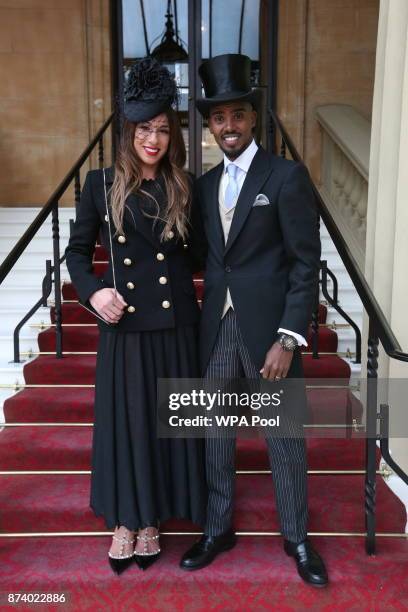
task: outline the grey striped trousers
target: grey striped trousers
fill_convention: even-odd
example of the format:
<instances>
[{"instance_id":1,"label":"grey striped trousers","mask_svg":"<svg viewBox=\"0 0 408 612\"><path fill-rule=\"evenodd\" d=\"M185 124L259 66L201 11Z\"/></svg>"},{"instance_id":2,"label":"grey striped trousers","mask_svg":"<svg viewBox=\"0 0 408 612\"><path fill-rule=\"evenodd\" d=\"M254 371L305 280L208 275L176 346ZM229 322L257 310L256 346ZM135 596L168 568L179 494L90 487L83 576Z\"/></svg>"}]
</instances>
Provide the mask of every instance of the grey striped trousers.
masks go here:
<instances>
[{"instance_id":1,"label":"grey striped trousers","mask_svg":"<svg viewBox=\"0 0 408 612\"><path fill-rule=\"evenodd\" d=\"M307 465L305 439L301 438L288 438L266 437L267 446L282 534L287 540L298 543L306 537L307 529ZM220 535L231 527L235 481L235 456L236 438L211 438L207 437L206 442L206 467L209 492L205 533L212 536ZM234 311L230 309L221 321L216 342L205 375L205 379L258 378L260 375L252 361L242 338Z\"/></svg>"}]
</instances>

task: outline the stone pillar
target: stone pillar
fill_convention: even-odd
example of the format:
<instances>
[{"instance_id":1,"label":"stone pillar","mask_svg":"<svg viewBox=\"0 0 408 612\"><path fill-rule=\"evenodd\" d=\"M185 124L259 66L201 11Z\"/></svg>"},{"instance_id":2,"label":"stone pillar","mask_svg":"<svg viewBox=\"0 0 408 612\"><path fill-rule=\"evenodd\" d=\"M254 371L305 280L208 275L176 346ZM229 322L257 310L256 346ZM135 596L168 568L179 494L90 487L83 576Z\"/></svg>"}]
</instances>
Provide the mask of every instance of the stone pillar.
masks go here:
<instances>
[{"instance_id":1,"label":"stone pillar","mask_svg":"<svg viewBox=\"0 0 408 612\"><path fill-rule=\"evenodd\" d=\"M367 222L366 267L366 277L403 350L408 352L408 275L407 271L408 255L408 174L407 170L408 150L408 2L404 0L381 0L380 8L372 121ZM408 379L408 364L389 359L384 351L380 350L379 377ZM393 456L403 469L408 473L408 438L391 439L390 445ZM392 398L389 394L390 408L390 417L392 420Z\"/></svg>"}]
</instances>

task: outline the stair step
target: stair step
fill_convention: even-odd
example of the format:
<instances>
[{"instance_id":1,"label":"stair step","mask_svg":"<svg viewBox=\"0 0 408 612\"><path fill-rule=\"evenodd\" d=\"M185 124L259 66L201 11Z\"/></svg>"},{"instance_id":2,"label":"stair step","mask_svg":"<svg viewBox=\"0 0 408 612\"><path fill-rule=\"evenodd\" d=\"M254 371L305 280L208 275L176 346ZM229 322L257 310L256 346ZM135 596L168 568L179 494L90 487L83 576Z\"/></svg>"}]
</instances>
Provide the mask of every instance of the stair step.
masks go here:
<instances>
[{"instance_id":1,"label":"stair step","mask_svg":"<svg viewBox=\"0 0 408 612\"><path fill-rule=\"evenodd\" d=\"M324 327L320 327L318 333L318 345L319 351L324 352L336 352L337 350L338 337L336 332L328 328ZM306 338L308 345L307 347L302 347L302 351L312 351L313 334L311 326L309 326L308 334Z\"/></svg>"},{"instance_id":2,"label":"stair step","mask_svg":"<svg viewBox=\"0 0 408 612\"><path fill-rule=\"evenodd\" d=\"M76 423L93 422L94 388L88 388L64 389L63 393L56 392L54 388L29 388L20 391L7 400L4 405L4 412L7 422L25 422L71 422Z\"/></svg>"},{"instance_id":3,"label":"stair step","mask_svg":"<svg viewBox=\"0 0 408 612\"><path fill-rule=\"evenodd\" d=\"M15 239L15 243L34 220L40 211L40 208L12 207L14 208L1 207L0 216L0 238ZM59 208L59 214L60 236L69 235L69 228L70 220L75 217L74 209L66 208ZM52 236L52 218L50 214L44 223L37 232L31 244L39 237Z\"/></svg>"},{"instance_id":4,"label":"stair step","mask_svg":"<svg viewBox=\"0 0 408 612\"><path fill-rule=\"evenodd\" d=\"M68 355L59 360L54 356L44 355L38 357L26 365L24 369L25 380L29 384L70 384L73 380L77 384L94 384L95 378L96 355ZM323 355L316 359L309 355L304 355L302 359L305 378L322 379L326 378L333 379L348 379L350 375L350 366L340 357L329 355Z\"/></svg>"},{"instance_id":5,"label":"stair step","mask_svg":"<svg viewBox=\"0 0 408 612\"><path fill-rule=\"evenodd\" d=\"M343 389L336 388L330 389L307 389L307 398L310 411L312 418L310 422L317 424L352 424L354 419L358 423L362 423L363 408L361 403L349 389L350 388L346 387ZM322 431L314 435L324 435Z\"/></svg>"},{"instance_id":6,"label":"stair step","mask_svg":"<svg viewBox=\"0 0 408 612\"><path fill-rule=\"evenodd\" d=\"M19 262L32 256L38 257L42 256L42 261L52 257L53 248L52 233L48 236L42 236L33 240L28 246L21 257ZM9 253L15 245L17 241L15 237L8 238L2 237L0 244L0 260L4 259L5 255ZM61 236L61 242L65 244L68 240L68 236Z\"/></svg>"},{"instance_id":7,"label":"stair step","mask_svg":"<svg viewBox=\"0 0 408 612\"><path fill-rule=\"evenodd\" d=\"M34 476L2 476L2 490L4 502L2 506L2 530L9 532L27 532L48 531L52 527L52 531L102 531L106 529L103 519L95 516L89 505L90 477L83 475L54 475ZM308 527L310 531L340 531L347 532L364 531L365 515L361 499L364 488L364 476L320 476L309 476L308 488L309 506L309 518ZM239 531L280 531L279 521L272 481L270 475L238 475L236 482L235 509L233 519L234 528ZM405 524L403 506L394 495L387 495L386 486L382 479L378 479L377 498L377 530L401 532ZM189 521L171 519L161 525L161 531L189 531L193 527Z\"/></svg>"},{"instance_id":8,"label":"stair step","mask_svg":"<svg viewBox=\"0 0 408 612\"><path fill-rule=\"evenodd\" d=\"M0 208L0 222L3 223L11 222L17 220L24 222L28 225L31 223L41 210L42 208L38 206L13 206L9 207L5 206ZM59 216L61 220L75 214L75 207L63 206L59 206Z\"/></svg>"},{"instance_id":9,"label":"stair step","mask_svg":"<svg viewBox=\"0 0 408 612\"><path fill-rule=\"evenodd\" d=\"M61 392L54 388L25 388L7 399L4 405L4 414L8 423L37 422L66 423L92 423L94 419L93 414L94 388L66 388ZM361 404L350 392L347 387L343 389L307 389L308 401L315 423L351 423L353 418L360 422L363 410Z\"/></svg>"},{"instance_id":10,"label":"stair step","mask_svg":"<svg viewBox=\"0 0 408 612\"><path fill-rule=\"evenodd\" d=\"M64 351L97 351L99 335L99 329L96 327L85 327L81 328L75 327L65 327L63 330L63 347ZM41 332L38 337L38 342L40 351L54 351L56 346L56 335L55 328L49 328L49 329Z\"/></svg>"},{"instance_id":11,"label":"stair step","mask_svg":"<svg viewBox=\"0 0 408 612\"><path fill-rule=\"evenodd\" d=\"M107 261L109 257L109 255L105 248L101 245L96 245L93 258L97 261Z\"/></svg>"},{"instance_id":12,"label":"stair step","mask_svg":"<svg viewBox=\"0 0 408 612\"><path fill-rule=\"evenodd\" d=\"M96 322L96 317L78 303L64 303L62 309L63 323L79 323ZM75 299L72 284L63 284L63 291L64 299ZM327 309L325 305L319 303L319 323L324 323L326 317ZM200 291L202 286L202 282L196 282L197 294L199 300L200 298ZM54 323L55 319L54 309L52 306L51 311L51 322Z\"/></svg>"},{"instance_id":13,"label":"stair step","mask_svg":"<svg viewBox=\"0 0 408 612\"><path fill-rule=\"evenodd\" d=\"M37 284L24 286L25 285L9 286L1 287L0 292L0 297L3 310L7 307L12 310L15 308L16 304L25 304L26 311L40 299L42 295L42 278L39 278ZM49 300L54 300L54 293L52 289Z\"/></svg>"},{"instance_id":14,"label":"stair step","mask_svg":"<svg viewBox=\"0 0 408 612\"><path fill-rule=\"evenodd\" d=\"M22 287L29 281L29 285L36 285L41 294L41 284L46 272L46 258L39 258L33 262L32 256L27 256L27 261L22 260L15 265L6 278L0 289L0 295L3 288ZM61 266L61 279L69 279L69 274L64 262Z\"/></svg>"},{"instance_id":15,"label":"stair step","mask_svg":"<svg viewBox=\"0 0 408 612\"><path fill-rule=\"evenodd\" d=\"M36 334L31 334L24 335L20 335L20 353L22 359L27 360L27 355L21 355L23 353L34 352L39 350L38 347L37 337ZM5 337L0 336L0 354L5 360L10 361L14 359L14 349L13 340L11 336Z\"/></svg>"},{"instance_id":16,"label":"stair step","mask_svg":"<svg viewBox=\"0 0 408 612\"><path fill-rule=\"evenodd\" d=\"M92 427L57 427L7 427L1 432L0 457L0 470L90 470L91 460ZM324 439L315 438L307 440L308 454L308 468L312 470L330 469L334 470L345 469L364 469L365 462L364 441L356 439ZM236 469L257 470L269 469L266 447L263 440L253 439L237 439Z\"/></svg>"},{"instance_id":17,"label":"stair step","mask_svg":"<svg viewBox=\"0 0 408 612\"><path fill-rule=\"evenodd\" d=\"M62 319L63 323L96 323L97 319L94 314L78 303L64 303L62 306ZM51 322L55 324L55 308L53 305L50 310L50 314Z\"/></svg>"},{"instance_id":18,"label":"stair step","mask_svg":"<svg viewBox=\"0 0 408 612\"><path fill-rule=\"evenodd\" d=\"M378 542L378 556L366 556L363 538L314 538L313 543L326 562L330 578L329 589L313 589L304 585L298 575L293 561L283 553L281 538L240 537L234 549L216 559L211 566L200 571L188 573L179 568L180 558L198 537L192 536L163 536L161 540L163 551L162 558L145 572L139 571L136 565L127 570L127 580L119 579L110 569L107 558L111 537L91 537L10 539L1 543L3 556L18 565L18 571L1 573L0 588L2 592L66 593L67 607L72 610L99 609L113 610L126 608L136 610L143 608L163 612L170 610L183 610L226 609L230 612L241 612L245 610L271 610L274 606L284 611L299 608L297 602L307 599L307 607L312 610L351 609L383 610L400 609L405 593L407 542L400 539L382 537Z\"/></svg>"},{"instance_id":19,"label":"stair step","mask_svg":"<svg viewBox=\"0 0 408 612\"><path fill-rule=\"evenodd\" d=\"M64 356L61 360L53 356L42 356L38 357L26 365L24 369L24 375L27 384L95 384L96 355L78 355L76 356Z\"/></svg>"},{"instance_id":20,"label":"stair step","mask_svg":"<svg viewBox=\"0 0 408 612\"><path fill-rule=\"evenodd\" d=\"M305 378L318 379L344 379L348 380L350 376L350 367L348 363L340 357L333 355L320 355L318 359L313 359L312 355L303 355L302 359Z\"/></svg>"},{"instance_id":21,"label":"stair step","mask_svg":"<svg viewBox=\"0 0 408 612\"><path fill-rule=\"evenodd\" d=\"M341 307L345 312L354 322L358 326L361 331L362 328L363 311L357 306L353 304L340 304ZM327 306L327 318L326 323L332 323L334 322L339 323L348 323L332 306Z\"/></svg>"},{"instance_id":22,"label":"stair step","mask_svg":"<svg viewBox=\"0 0 408 612\"><path fill-rule=\"evenodd\" d=\"M2 331L7 332L12 336L16 325L20 322L37 300L33 300L33 303L23 304L14 307L4 306L0 306L0 318L2 327ZM27 330L35 328L29 328L30 324L39 323L42 321L49 323L50 319L50 312L49 308L40 307L37 311L26 324L23 329L29 331ZM39 295L37 299L39 299Z\"/></svg>"},{"instance_id":23,"label":"stair step","mask_svg":"<svg viewBox=\"0 0 408 612\"><path fill-rule=\"evenodd\" d=\"M6 428L0 434L1 438L0 451L0 470L56 470L60 469L81 470L90 469L92 428L78 427L67 428L59 427L42 428L38 427L22 427L18 428Z\"/></svg>"},{"instance_id":24,"label":"stair step","mask_svg":"<svg viewBox=\"0 0 408 612\"><path fill-rule=\"evenodd\" d=\"M2 360L0 364L0 383L5 383L10 378L14 384L16 378L23 382L23 369L24 363L12 363L12 355L10 359L6 359L4 355L2 355Z\"/></svg>"},{"instance_id":25,"label":"stair step","mask_svg":"<svg viewBox=\"0 0 408 612\"><path fill-rule=\"evenodd\" d=\"M99 331L97 327L87 327L81 328L67 327L63 329L63 343L64 351L96 351L98 343ZM336 352L338 338L336 332L328 328L322 327L319 331L319 350L323 352ZM50 328L39 333L38 342L41 351L50 351L55 350L56 340L55 328ZM303 349L307 351L312 351L312 332L310 327L307 339L309 346Z\"/></svg>"},{"instance_id":26,"label":"stair step","mask_svg":"<svg viewBox=\"0 0 408 612\"><path fill-rule=\"evenodd\" d=\"M308 470L337 470L364 469L365 463L365 448L364 441L357 439L340 439L332 438L328 439L314 438L307 439ZM237 457L236 470L262 470L269 469L268 459L265 444L263 440L238 438L237 443Z\"/></svg>"},{"instance_id":27,"label":"stair step","mask_svg":"<svg viewBox=\"0 0 408 612\"><path fill-rule=\"evenodd\" d=\"M0 221L0 241L6 240L11 242L11 249L15 246L29 225L29 223L26 224L13 221L8 222ZM40 227L35 236L26 248L27 252L38 240L41 245L42 240L49 241L52 237L52 229L51 222L47 223ZM60 235L61 241L68 242L70 231L70 226L69 219L60 222Z\"/></svg>"}]
</instances>

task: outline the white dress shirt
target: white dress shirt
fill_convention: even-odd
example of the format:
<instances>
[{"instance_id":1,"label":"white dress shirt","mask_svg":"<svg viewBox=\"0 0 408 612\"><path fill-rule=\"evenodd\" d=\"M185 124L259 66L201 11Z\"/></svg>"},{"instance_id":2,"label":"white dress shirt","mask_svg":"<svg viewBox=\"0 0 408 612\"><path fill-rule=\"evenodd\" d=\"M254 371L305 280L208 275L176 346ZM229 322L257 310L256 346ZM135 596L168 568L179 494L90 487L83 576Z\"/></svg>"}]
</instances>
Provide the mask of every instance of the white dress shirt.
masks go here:
<instances>
[{"instance_id":1,"label":"white dress shirt","mask_svg":"<svg viewBox=\"0 0 408 612\"><path fill-rule=\"evenodd\" d=\"M252 161L258 149L258 147L253 139L249 146L245 149L241 155L234 160L230 160L224 154L224 169L219 186L219 212L224 235L224 241L227 242L228 237L238 197ZM236 200L230 208L225 208L225 192L229 180L227 166L232 162L237 168L236 177L236 181L238 185L238 194ZM297 341L299 345L308 346L304 337L287 329L279 328L278 332L286 333L292 335ZM222 315L224 317L229 308L233 308L233 305L229 289L228 287Z\"/></svg>"}]
</instances>

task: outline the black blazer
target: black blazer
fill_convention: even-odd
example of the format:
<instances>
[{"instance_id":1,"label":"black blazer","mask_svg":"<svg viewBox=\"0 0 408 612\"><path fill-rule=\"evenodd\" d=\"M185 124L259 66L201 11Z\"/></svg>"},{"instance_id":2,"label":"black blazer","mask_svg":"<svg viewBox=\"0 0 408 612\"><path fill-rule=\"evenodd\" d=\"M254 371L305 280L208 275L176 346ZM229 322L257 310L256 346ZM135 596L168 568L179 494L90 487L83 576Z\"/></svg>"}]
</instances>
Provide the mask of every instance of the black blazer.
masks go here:
<instances>
[{"instance_id":1,"label":"black blazer","mask_svg":"<svg viewBox=\"0 0 408 612\"><path fill-rule=\"evenodd\" d=\"M128 199L132 205L133 217L129 210L125 208L124 223L124 239L117 236L111 220L113 255L117 289L129 306L134 307L134 312L126 311L117 325L110 325L98 319L99 328L110 331L134 331L163 329L196 324L200 313L196 299L188 253L182 240L176 237L161 243L152 231L152 222L144 216L137 204L138 196L131 194ZM106 213L102 169L88 172L84 185L74 227L66 252L67 267L81 303L92 309L88 300L95 291L105 287L113 287L112 261L109 255L109 266L101 279L93 274L92 258L97 238L100 232L102 244L110 255L109 234ZM111 186L114 176L114 168L105 170L107 191ZM130 260L130 265L125 265L124 260Z\"/></svg>"},{"instance_id":2,"label":"black blazer","mask_svg":"<svg viewBox=\"0 0 408 612\"><path fill-rule=\"evenodd\" d=\"M198 253L207 253L203 305L201 319L201 364L204 372L215 342L228 286L243 338L256 367L262 367L267 352L277 338L277 330L281 327L306 336L317 294L320 256L321 251L316 206L309 175L305 165L269 154L260 147L253 159L239 196L228 239L225 246L219 211L218 189L224 166L223 162L196 180L193 215L195 230L194 250ZM300 353L297 349L289 375L302 376ZM266 195L271 204L253 207L256 196L261 193ZM205 233L206 243L199 237ZM204 229L203 233L199 231L200 224Z\"/></svg>"}]
</instances>

